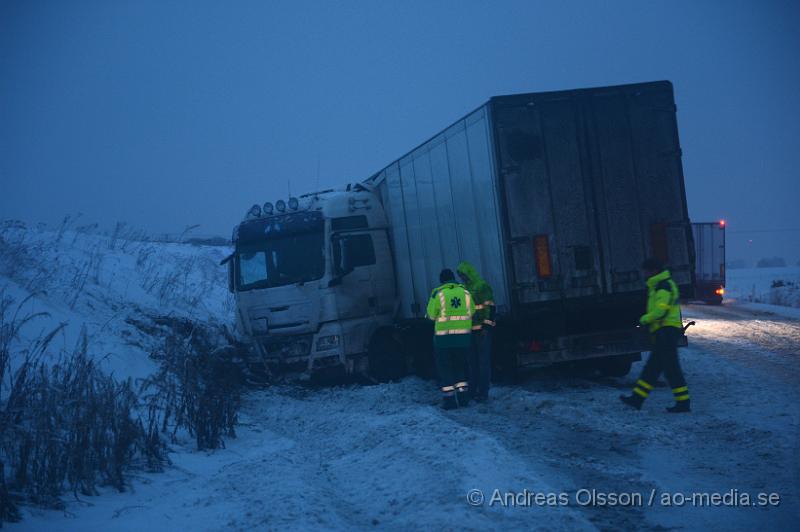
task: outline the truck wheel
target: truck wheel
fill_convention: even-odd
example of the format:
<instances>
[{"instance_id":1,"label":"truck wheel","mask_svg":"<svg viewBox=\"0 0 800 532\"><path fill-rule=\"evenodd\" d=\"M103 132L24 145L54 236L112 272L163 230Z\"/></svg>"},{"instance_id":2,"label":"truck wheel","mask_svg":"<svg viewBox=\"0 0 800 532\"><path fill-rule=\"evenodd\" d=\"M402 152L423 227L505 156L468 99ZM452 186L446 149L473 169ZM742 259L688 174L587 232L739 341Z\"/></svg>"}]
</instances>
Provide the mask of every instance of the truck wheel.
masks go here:
<instances>
[{"instance_id":1,"label":"truck wheel","mask_svg":"<svg viewBox=\"0 0 800 532\"><path fill-rule=\"evenodd\" d=\"M630 372L632 364L632 357L629 355L608 357L598 361L598 368L601 374L608 377L624 377Z\"/></svg>"},{"instance_id":2,"label":"truck wheel","mask_svg":"<svg viewBox=\"0 0 800 532\"><path fill-rule=\"evenodd\" d=\"M399 379L406 375L407 371L405 358L401 346L392 336L390 331L379 331L373 338L370 344L368 352L368 367L367 372L370 377L376 381L381 382L387 382Z\"/></svg>"}]
</instances>

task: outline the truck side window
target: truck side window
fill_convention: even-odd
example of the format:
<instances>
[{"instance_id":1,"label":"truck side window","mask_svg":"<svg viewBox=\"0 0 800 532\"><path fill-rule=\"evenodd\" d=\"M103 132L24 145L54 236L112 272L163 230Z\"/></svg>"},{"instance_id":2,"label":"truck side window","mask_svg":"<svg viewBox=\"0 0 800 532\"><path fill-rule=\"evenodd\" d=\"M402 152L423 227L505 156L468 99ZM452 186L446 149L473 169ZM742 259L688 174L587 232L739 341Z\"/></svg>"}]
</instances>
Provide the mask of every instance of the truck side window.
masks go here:
<instances>
[{"instance_id":1,"label":"truck side window","mask_svg":"<svg viewBox=\"0 0 800 532\"><path fill-rule=\"evenodd\" d=\"M348 237L351 241L351 248L353 251L353 266L361 266L372 265L376 263L375 252L371 235L364 234L362 235L355 235Z\"/></svg>"},{"instance_id":2,"label":"truck side window","mask_svg":"<svg viewBox=\"0 0 800 532\"><path fill-rule=\"evenodd\" d=\"M351 216L332 218L331 225L333 231L341 231L359 229L364 229L368 227L367 217L364 215L354 215L356 216Z\"/></svg>"},{"instance_id":3,"label":"truck side window","mask_svg":"<svg viewBox=\"0 0 800 532\"><path fill-rule=\"evenodd\" d=\"M350 260L353 267L372 265L376 263L374 247L371 235L367 234L352 235L341 237L344 240L348 240L348 247L352 254ZM341 250L340 246L333 246L335 264L339 264L341 260Z\"/></svg>"}]
</instances>

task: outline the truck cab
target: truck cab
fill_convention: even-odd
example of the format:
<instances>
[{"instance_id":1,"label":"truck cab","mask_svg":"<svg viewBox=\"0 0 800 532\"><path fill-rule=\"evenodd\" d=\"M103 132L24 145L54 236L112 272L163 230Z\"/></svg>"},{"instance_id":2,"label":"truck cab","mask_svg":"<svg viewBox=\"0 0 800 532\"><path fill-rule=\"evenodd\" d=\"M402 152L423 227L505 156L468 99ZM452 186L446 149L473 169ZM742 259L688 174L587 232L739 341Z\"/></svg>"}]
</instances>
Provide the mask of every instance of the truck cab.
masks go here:
<instances>
[{"instance_id":1,"label":"truck cab","mask_svg":"<svg viewBox=\"0 0 800 532\"><path fill-rule=\"evenodd\" d=\"M234 251L228 258L229 288L235 297L237 325L245 342L251 346L248 364L253 372L270 374L276 370L294 370L312 373L328 369L349 374L367 371L369 349L390 336L397 299L386 217L378 197L367 186L356 184L341 190L331 190L252 207L243 221L234 228L232 239Z\"/></svg>"}]
</instances>

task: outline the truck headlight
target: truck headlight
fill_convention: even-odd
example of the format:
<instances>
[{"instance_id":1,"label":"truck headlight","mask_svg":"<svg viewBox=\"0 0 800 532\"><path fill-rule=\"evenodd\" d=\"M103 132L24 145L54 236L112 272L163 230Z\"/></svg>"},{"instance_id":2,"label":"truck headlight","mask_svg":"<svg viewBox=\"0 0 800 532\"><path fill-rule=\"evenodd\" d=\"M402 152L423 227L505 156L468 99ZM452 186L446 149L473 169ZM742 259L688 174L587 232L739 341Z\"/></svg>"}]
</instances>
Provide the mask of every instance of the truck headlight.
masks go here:
<instances>
[{"instance_id":1,"label":"truck headlight","mask_svg":"<svg viewBox=\"0 0 800 532\"><path fill-rule=\"evenodd\" d=\"M319 337L316 341L316 351L323 351L330 350L336 348L340 345L340 335L330 335L328 336Z\"/></svg>"}]
</instances>

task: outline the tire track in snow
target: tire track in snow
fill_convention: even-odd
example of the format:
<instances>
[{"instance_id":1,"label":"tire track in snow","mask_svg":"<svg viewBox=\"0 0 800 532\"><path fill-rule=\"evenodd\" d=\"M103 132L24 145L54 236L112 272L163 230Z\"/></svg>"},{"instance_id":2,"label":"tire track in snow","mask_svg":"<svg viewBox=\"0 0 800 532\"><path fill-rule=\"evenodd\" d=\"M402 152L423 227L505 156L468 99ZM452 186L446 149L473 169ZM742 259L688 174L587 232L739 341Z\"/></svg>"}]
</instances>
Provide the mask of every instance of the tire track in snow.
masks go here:
<instances>
[{"instance_id":1,"label":"tire track in snow","mask_svg":"<svg viewBox=\"0 0 800 532\"><path fill-rule=\"evenodd\" d=\"M594 529L581 513L569 508L530 508L470 507L465 497L470 489L483 488L488 502L493 487L504 490L548 487L537 468L527 468L496 436L477 431L459 422L459 417L474 415L474 410L443 412L435 405L437 396L433 384L411 378L397 384L320 389L310 393L289 386L251 394L246 410L251 425L294 443L289 451L271 456L272 463L279 464L291 457L292 467L273 468L270 478L291 478L298 485L275 488L286 497L295 491L308 489L312 494L306 502L317 505L309 508L305 523L319 523L331 528L369 528L374 526L402 530L419 527L449 529L489 529L525 526L555 530ZM244 529L247 525L292 526L297 514L262 510L260 515L254 514L231 523L232 527Z\"/></svg>"}]
</instances>

